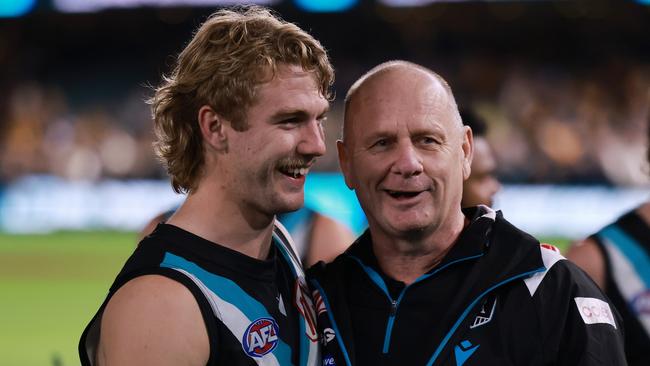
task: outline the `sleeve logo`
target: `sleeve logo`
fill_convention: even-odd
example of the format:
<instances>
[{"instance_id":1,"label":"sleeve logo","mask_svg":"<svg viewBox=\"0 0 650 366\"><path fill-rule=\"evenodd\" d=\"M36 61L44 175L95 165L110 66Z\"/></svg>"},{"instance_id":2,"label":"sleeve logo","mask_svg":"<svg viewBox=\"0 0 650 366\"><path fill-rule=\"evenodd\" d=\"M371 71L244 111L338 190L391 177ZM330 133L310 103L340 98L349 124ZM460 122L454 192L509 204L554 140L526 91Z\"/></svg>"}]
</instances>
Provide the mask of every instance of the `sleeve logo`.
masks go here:
<instances>
[{"instance_id":1,"label":"sleeve logo","mask_svg":"<svg viewBox=\"0 0 650 366\"><path fill-rule=\"evenodd\" d=\"M259 318L251 323L247 328L242 339L242 345L245 352L250 356L256 358L262 357L274 350L278 343L278 335L279 329L277 324L273 318Z\"/></svg>"},{"instance_id":2,"label":"sleeve logo","mask_svg":"<svg viewBox=\"0 0 650 366\"><path fill-rule=\"evenodd\" d=\"M578 310L585 324L609 324L617 329L611 309L608 303L599 299L586 297L576 297L575 300Z\"/></svg>"}]
</instances>

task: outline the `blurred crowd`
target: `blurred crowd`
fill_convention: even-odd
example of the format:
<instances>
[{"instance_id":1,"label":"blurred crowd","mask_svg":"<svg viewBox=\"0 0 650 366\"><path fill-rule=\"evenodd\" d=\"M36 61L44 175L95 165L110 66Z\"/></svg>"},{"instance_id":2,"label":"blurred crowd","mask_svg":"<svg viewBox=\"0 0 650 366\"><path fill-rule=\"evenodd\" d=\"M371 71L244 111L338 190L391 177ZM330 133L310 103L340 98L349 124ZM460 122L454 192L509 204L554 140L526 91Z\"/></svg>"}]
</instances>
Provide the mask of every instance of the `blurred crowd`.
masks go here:
<instances>
[{"instance_id":1,"label":"blurred crowd","mask_svg":"<svg viewBox=\"0 0 650 366\"><path fill-rule=\"evenodd\" d=\"M525 65L510 68L501 78L493 98L483 98L466 103L489 122L488 138L494 147L499 162L499 174L506 182L525 183L608 183L627 186L647 184L647 168L644 164L645 135L642 131L648 117L648 102L650 98L650 66L628 62L611 62L607 66L577 75L564 70ZM152 90L137 85L120 100L107 99L78 109L62 87L25 80L8 91L6 112L1 121L0 146L0 177L5 183L27 174L51 174L73 180L93 181L105 178L163 178L164 172L152 152L152 124L146 99ZM329 152L318 164L318 170L337 170L334 142L340 133L342 95L338 96L326 125ZM456 79L472 77L461 73ZM486 71L479 68L470 73ZM101 90L88 91L99 94Z\"/></svg>"},{"instance_id":2,"label":"blurred crowd","mask_svg":"<svg viewBox=\"0 0 650 366\"><path fill-rule=\"evenodd\" d=\"M409 12L363 12L317 17L280 9L284 16L310 28L329 50L336 69L336 98L326 125L328 154L316 164L319 171L337 171L335 140L339 137L344 95L351 82L371 66L389 59L402 58L426 65L448 79L460 105L472 109L489 123L487 136L497 155L499 177L506 183L608 184L626 186L648 185L648 169L643 152L646 145L644 129L650 104L650 56L645 33L650 15L612 6L598 18L563 13L549 5L503 5L502 12L467 3L443 8L434 6ZM54 17L51 13L10 22L0 20L0 69L13 71L0 77L0 183L9 183L27 174L49 174L72 180L95 181L107 178L126 179L164 179L165 173L152 152L152 123L146 99L153 94L149 84L156 85L197 19L202 18L191 11L171 10L163 12L117 12L106 14ZM502 17L515 9L517 17Z\"/></svg>"}]
</instances>

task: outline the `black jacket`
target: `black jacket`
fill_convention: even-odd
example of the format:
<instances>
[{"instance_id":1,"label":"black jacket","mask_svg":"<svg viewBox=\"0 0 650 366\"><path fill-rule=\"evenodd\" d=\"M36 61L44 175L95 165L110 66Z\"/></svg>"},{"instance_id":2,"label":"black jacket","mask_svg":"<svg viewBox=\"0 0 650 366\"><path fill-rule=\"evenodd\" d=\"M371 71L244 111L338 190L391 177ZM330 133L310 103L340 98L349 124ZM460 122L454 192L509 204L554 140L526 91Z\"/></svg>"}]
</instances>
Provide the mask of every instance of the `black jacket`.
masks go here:
<instances>
[{"instance_id":1,"label":"black jacket","mask_svg":"<svg viewBox=\"0 0 650 366\"><path fill-rule=\"evenodd\" d=\"M310 272L324 345L323 353L324 365L466 365L572 365L625 365L621 320L617 312L587 275L562 257L553 246L541 245L537 240L508 223L501 215L484 207L465 212L472 221L461 234L458 241L440 264L408 286L390 278L381 272L372 251L371 235L367 231L343 254L330 264L314 267Z\"/></svg>"}]
</instances>

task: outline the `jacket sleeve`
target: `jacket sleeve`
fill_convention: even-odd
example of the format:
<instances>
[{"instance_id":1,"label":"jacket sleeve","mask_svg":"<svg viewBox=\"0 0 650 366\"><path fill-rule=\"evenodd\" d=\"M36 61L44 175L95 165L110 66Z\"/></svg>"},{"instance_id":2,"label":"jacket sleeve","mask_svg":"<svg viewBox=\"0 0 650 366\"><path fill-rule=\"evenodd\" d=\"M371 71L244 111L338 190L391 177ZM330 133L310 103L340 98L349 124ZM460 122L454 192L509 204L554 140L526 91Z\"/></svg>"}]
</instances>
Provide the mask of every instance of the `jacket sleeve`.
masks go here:
<instances>
[{"instance_id":1,"label":"jacket sleeve","mask_svg":"<svg viewBox=\"0 0 650 366\"><path fill-rule=\"evenodd\" d=\"M562 259L549 268L543 279L532 294L541 326L541 340L545 354L545 364L562 366L627 365L624 352L623 325L621 318L617 311L591 279L581 270L570 261Z\"/></svg>"}]
</instances>

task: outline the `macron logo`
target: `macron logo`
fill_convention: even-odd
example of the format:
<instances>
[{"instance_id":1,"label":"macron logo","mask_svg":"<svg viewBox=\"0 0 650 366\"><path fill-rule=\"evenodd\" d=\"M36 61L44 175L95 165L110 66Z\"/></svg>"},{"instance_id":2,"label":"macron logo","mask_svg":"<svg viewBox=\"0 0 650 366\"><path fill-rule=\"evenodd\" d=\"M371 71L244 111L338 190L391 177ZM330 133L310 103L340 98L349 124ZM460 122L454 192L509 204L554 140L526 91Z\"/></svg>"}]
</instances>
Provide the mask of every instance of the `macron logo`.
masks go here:
<instances>
[{"instance_id":1,"label":"macron logo","mask_svg":"<svg viewBox=\"0 0 650 366\"><path fill-rule=\"evenodd\" d=\"M456 366L462 366L472 355L479 347L481 345L477 345L472 347L472 343L468 340L464 340L459 345L455 346L454 350L456 361Z\"/></svg>"}]
</instances>

